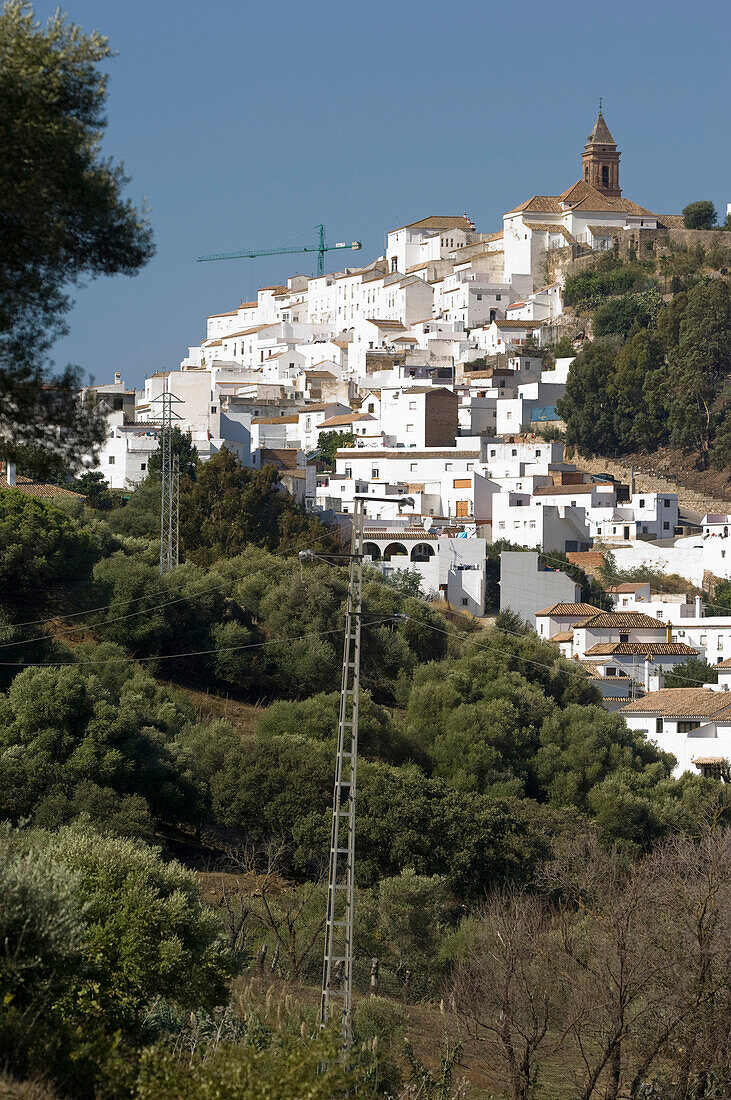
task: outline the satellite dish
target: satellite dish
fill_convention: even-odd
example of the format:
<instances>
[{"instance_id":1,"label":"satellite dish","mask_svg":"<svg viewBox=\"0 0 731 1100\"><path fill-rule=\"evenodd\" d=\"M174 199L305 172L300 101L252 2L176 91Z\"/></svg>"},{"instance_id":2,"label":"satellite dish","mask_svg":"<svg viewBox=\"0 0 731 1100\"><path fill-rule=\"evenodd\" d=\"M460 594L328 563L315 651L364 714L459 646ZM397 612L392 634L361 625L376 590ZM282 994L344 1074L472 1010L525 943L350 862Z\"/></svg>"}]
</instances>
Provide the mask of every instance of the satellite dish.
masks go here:
<instances>
[{"instance_id":1,"label":"satellite dish","mask_svg":"<svg viewBox=\"0 0 731 1100\"><path fill-rule=\"evenodd\" d=\"M430 531L433 525L434 519L430 516L424 518L423 522L423 526L425 531Z\"/></svg>"}]
</instances>

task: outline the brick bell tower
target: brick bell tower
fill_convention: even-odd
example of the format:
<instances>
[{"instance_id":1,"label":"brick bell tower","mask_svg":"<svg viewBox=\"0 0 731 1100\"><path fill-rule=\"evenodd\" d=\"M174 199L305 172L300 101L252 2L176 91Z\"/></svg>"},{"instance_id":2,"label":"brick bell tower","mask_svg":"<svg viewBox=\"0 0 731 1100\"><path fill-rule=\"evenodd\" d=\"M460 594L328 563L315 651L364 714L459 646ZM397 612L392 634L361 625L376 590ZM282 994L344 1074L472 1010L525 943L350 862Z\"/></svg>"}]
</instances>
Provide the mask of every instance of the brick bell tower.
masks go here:
<instances>
[{"instance_id":1,"label":"brick bell tower","mask_svg":"<svg viewBox=\"0 0 731 1100\"><path fill-rule=\"evenodd\" d=\"M621 190L619 186L619 163L621 155L602 115L600 102L600 110L592 132L588 137L582 157L583 180L608 197L617 198L621 197Z\"/></svg>"}]
</instances>

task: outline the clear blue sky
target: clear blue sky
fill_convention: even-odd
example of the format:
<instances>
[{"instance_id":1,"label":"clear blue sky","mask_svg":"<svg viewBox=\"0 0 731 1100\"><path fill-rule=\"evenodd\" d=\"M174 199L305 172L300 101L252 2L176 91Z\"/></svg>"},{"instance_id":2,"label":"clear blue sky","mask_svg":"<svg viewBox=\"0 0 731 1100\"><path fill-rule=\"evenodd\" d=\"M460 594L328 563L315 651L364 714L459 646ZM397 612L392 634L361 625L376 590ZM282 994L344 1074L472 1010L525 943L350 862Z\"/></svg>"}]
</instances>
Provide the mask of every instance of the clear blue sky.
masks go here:
<instances>
[{"instance_id":1,"label":"clear blue sky","mask_svg":"<svg viewBox=\"0 0 731 1100\"><path fill-rule=\"evenodd\" d=\"M145 372L177 366L188 346L203 339L205 314L233 308L259 287L314 268L308 255L261 259L252 261L195 264L198 253L269 246L315 238L314 224L324 222L329 241L361 239L365 250L344 255L365 263L383 251L384 230L430 214L467 212L482 232L500 229L502 213L535 193L559 193L580 177L580 153L603 96L605 118L622 153L621 180L624 195L659 213L676 212L693 199L711 198L721 213L731 199L729 152L729 5L721 0L675 0L555 1L431 0L259 0L68 0L69 17L84 28L103 31L119 54L111 62L106 151L126 164L131 198L149 202L158 254L138 277L98 280L77 293L70 334L54 349L57 363L74 362L102 383L118 369L129 384L140 384ZM55 1L35 4L42 20L57 6ZM330 270L349 261L330 253Z\"/></svg>"}]
</instances>

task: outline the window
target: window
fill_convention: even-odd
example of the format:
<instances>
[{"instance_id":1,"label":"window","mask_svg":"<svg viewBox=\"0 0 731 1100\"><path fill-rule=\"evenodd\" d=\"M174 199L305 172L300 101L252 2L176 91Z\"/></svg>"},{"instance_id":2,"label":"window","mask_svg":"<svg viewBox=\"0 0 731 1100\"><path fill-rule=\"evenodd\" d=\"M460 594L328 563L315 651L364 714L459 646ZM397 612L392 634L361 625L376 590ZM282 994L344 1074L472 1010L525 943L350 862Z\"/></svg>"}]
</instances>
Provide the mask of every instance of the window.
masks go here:
<instances>
[{"instance_id":1,"label":"window","mask_svg":"<svg viewBox=\"0 0 731 1100\"><path fill-rule=\"evenodd\" d=\"M516 457L517 455L517 449L512 449L511 451L511 455L512 457Z\"/></svg>"},{"instance_id":2,"label":"window","mask_svg":"<svg viewBox=\"0 0 731 1100\"><path fill-rule=\"evenodd\" d=\"M368 404L367 411L370 413L374 413L375 409L375 406L373 402L372 402Z\"/></svg>"},{"instance_id":3,"label":"window","mask_svg":"<svg viewBox=\"0 0 731 1100\"><path fill-rule=\"evenodd\" d=\"M703 646L707 645L707 635L705 634L701 634L699 640L699 644Z\"/></svg>"},{"instance_id":4,"label":"window","mask_svg":"<svg viewBox=\"0 0 731 1100\"><path fill-rule=\"evenodd\" d=\"M409 401L409 406L408 406L410 410L415 410L417 407L417 403L414 399L414 401Z\"/></svg>"},{"instance_id":5,"label":"window","mask_svg":"<svg viewBox=\"0 0 731 1100\"><path fill-rule=\"evenodd\" d=\"M345 477L348 478L352 478L352 468L347 466L345 468Z\"/></svg>"},{"instance_id":6,"label":"window","mask_svg":"<svg viewBox=\"0 0 731 1100\"><path fill-rule=\"evenodd\" d=\"M662 619L663 615L663 613L660 609L660 611L656 611L656 616L658 619Z\"/></svg>"},{"instance_id":7,"label":"window","mask_svg":"<svg viewBox=\"0 0 731 1100\"><path fill-rule=\"evenodd\" d=\"M411 463L410 466L410 472L416 472L418 469L418 464L416 463Z\"/></svg>"},{"instance_id":8,"label":"window","mask_svg":"<svg viewBox=\"0 0 731 1100\"><path fill-rule=\"evenodd\" d=\"M391 256L391 271L394 272L397 270L397 257L393 256L392 258Z\"/></svg>"},{"instance_id":9,"label":"window","mask_svg":"<svg viewBox=\"0 0 731 1100\"><path fill-rule=\"evenodd\" d=\"M677 726L677 733L688 733L700 727L700 721L696 720L690 720L688 721L678 721Z\"/></svg>"},{"instance_id":10,"label":"window","mask_svg":"<svg viewBox=\"0 0 731 1100\"><path fill-rule=\"evenodd\" d=\"M663 499L663 506L667 508L668 507L670 506L670 500L668 499Z\"/></svg>"},{"instance_id":11,"label":"window","mask_svg":"<svg viewBox=\"0 0 731 1100\"><path fill-rule=\"evenodd\" d=\"M535 453L535 457L540 457L542 452L541 453L541 449L537 449Z\"/></svg>"},{"instance_id":12,"label":"window","mask_svg":"<svg viewBox=\"0 0 731 1100\"><path fill-rule=\"evenodd\" d=\"M601 170L602 176L602 185L605 189L609 187L609 166L603 165Z\"/></svg>"},{"instance_id":13,"label":"window","mask_svg":"<svg viewBox=\"0 0 731 1100\"><path fill-rule=\"evenodd\" d=\"M113 456L109 456L108 462L111 466L111 464L115 464L115 457Z\"/></svg>"},{"instance_id":14,"label":"window","mask_svg":"<svg viewBox=\"0 0 731 1100\"><path fill-rule=\"evenodd\" d=\"M656 720L656 733L663 733L663 718L659 716Z\"/></svg>"},{"instance_id":15,"label":"window","mask_svg":"<svg viewBox=\"0 0 731 1100\"><path fill-rule=\"evenodd\" d=\"M644 509L645 505L645 498L640 498L639 503L639 507Z\"/></svg>"},{"instance_id":16,"label":"window","mask_svg":"<svg viewBox=\"0 0 731 1100\"><path fill-rule=\"evenodd\" d=\"M490 452L490 457L496 457L496 451L495 449L491 449Z\"/></svg>"},{"instance_id":17,"label":"window","mask_svg":"<svg viewBox=\"0 0 731 1100\"><path fill-rule=\"evenodd\" d=\"M141 471L145 471L147 467L147 465L145 462L141 462L140 467ZM720 646L719 644L719 648L723 648Z\"/></svg>"},{"instance_id":18,"label":"window","mask_svg":"<svg viewBox=\"0 0 731 1100\"><path fill-rule=\"evenodd\" d=\"M616 676L616 670L615 668L610 666L611 667L607 667L606 671L606 675L609 676Z\"/></svg>"},{"instance_id":19,"label":"window","mask_svg":"<svg viewBox=\"0 0 731 1100\"><path fill-rule=\"evenodd\" d=\"M453 468L453 463L451 462L446 462L445 465L445 471L451 471Z\"/></svg>"},{"instance_id":20,"label":"window","mask_svg":"<svg viewBox=\"0 0 731 1100\"><path fill-rule=\"evenodd\" d=\"M379 478L379 469L377 468L372 468L371 476L374 480Z\"/></svg>"},{"instance_id":21,"label":"window","mask_svg":"<svg viewBox=\"0 0 731 1100\"><path fill-rule=\"evenodd\" d=\"M482 295L483 294L479 293L477 295L477 300L480 301L482 300Z\"/></svg>"},{"instance_id":22,"label":"window","mask_svg":"<svg viewBox=\"0 0 731 1100\"><path fill-rule=\"evenodd\" d=\"M512 411L507 411L506 416L507 419L511 419L512 417Z\"/></svg>"},{"instance_id":23,"label":"window","mask_svg":"<svg viewBox=\"0 0 731 1100\"><path fill-rule=\"evenodd\" d=\"M663 529L665 530L669 530L670 525L669 522L665 521L664 523L663 521Z\"/></svg>"},{"instance_id":24,"label":"window","mask_svg":"<svg viewBox=\"0 0 731 1100\"><path fill-rule=\"evenodd\" d=\"M467 472L468 471L473 471L474 469L474 463L470 462L469 461L466 465Z\"/></svg>"},{"instance_id":25,"label":"window","mask_svg":"<svg viewBox=\"0 0 731 1100\"><path fill-rule=\"evenodd\" d=\"M306 417L305 426L306 430L310 430L311 426L311 417L307 416L309 417Z\"/></svg>"},{"instance_id":26,"label":"window","mask_svg":"<svg viewBox=\"0 0 731 1100\"><path fill-rule=\"evenodd\" d=\"M629 643L629 633L620 632L619 639L620 643Z\"/></svg>"},{"instance_id":27,"label":"window","mask_svg":"<svg viewBox=\"0 0 731 1100\"><path fill-rule=\"evenodd\" d=\"M496 294L495 296L495 300L497 301L501 301L501 294Z\"/></svg>"},{"instance_id":28,"label":"window","mask_svg":"<svg viewBox=\"0 0 731 1100\"><path fill-rule=\"evenodd\" d=\"M406 428L407 433L409 432L413 433L414 429L414 425L412 424L408 424L407 423Z\"/></svg>"},{"instance_id":29,"label":"window","mask_svg":"<svg viewBox=\"0 0 731 1100\"><path fill-rule=\"evenodd\" d=\"M211 408L211 413L214 414L217 412L217 407L216 405L212 405Z\"/></svg>"},{"instance_id":30,"label":"window","mask_svg":"<svg viewBox=\"0 0 731 1100\"><path fill-rule=\"evenodd\" d=\"M505 528L505 521L499 521L499 523L498 525L500 530L504 530Z\"/></svg>"},{"instance_id":31,"label":"window","mask_svg":"<svg viewBox=\"0 0 731 1100\"><path fill-rule=\"evenodd\" d=\"M463 606L467 606L468 604L468 600L466 597L462 597L461 600L461 605Z\"/></svg>"}]
</instances>

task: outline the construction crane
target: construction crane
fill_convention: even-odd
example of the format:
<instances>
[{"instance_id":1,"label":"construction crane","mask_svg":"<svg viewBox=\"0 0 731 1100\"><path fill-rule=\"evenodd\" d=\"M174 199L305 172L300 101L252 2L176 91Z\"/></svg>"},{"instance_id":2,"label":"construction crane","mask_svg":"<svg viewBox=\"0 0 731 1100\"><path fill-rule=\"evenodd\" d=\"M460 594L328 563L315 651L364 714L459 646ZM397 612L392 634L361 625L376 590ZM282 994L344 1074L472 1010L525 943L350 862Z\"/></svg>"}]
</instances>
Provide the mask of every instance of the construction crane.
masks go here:
<instances>
[{"instance_id":1,"label":"construction crane","mask_svg":"<svg viewBox=\"0 0 731 1100\"><path fill-rule=\"evenodd\" d=\"M317 276L324 276L324 266L325 252L336 250L350 249L355 251L362 249L362 242L354 241L349 244L345 242L340 242L330 246L325 245L325 227L321 224L315 227L318 232L318 243L314 245L308 245L297 247L285 247L257 250L243 250L226 253L209 254L197 257L197 262L202 262L246 258L254 258L265 256L306 253L317 253Z\"/></svg>"}]
</instances>

